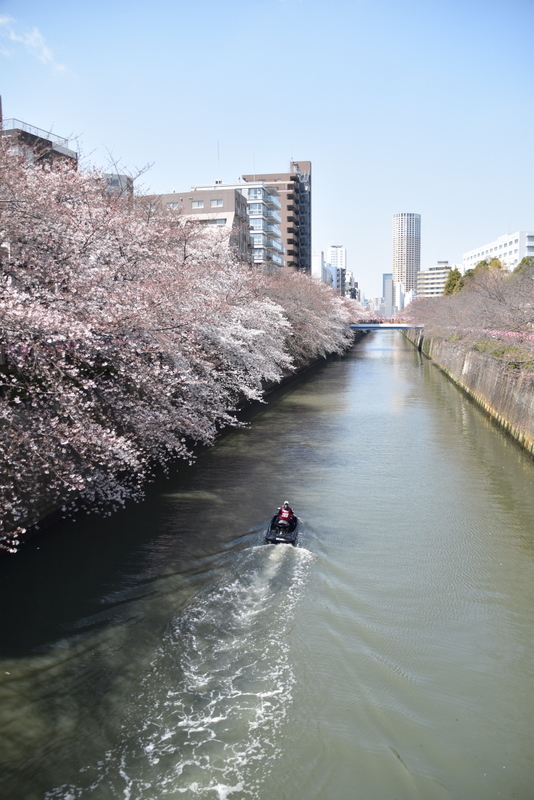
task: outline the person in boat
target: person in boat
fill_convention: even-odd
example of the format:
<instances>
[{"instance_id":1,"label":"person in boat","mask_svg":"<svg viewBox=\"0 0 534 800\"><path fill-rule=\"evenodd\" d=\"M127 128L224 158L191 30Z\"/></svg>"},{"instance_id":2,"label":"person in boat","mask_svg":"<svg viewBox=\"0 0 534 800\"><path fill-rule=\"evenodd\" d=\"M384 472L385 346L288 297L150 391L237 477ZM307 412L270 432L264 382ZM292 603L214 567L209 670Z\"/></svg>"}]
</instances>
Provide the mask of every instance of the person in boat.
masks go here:
<instances>
[{"instance_id":1,"label":"person in boat","mask_svg":"<svg viewBox=\"0 0 534 800\"><path fill-rule=\"evenodd\" d=\"M294 513L287 500L286 500L282 506L278 510L278 521L286 522L289 524L294 517Z\"/></svg>"}]
</instances>

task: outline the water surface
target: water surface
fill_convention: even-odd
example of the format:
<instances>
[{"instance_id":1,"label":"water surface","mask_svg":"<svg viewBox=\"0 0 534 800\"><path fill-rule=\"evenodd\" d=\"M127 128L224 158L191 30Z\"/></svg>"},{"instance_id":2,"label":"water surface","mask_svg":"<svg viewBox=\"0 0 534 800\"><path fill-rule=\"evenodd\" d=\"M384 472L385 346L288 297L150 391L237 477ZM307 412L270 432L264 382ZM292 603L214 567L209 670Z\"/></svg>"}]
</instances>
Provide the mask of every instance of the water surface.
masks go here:
<instances>
[{"instance_id":1,"label":"water surface","mask_svg":"<svg viewBox=\"0 0 534 800\"><path fill-rule=\"evenodd\" d=\"M61 525L0 565L4 608L0 668L3 796L11 800L208 798L318 800L490 800L533 797L532 615L534 463L398 333L379 332L356 346L347 357L326 364L272 397L266 406L250 412L251 427L226 434L216 447L202 452L197 464L151 486L146 501L105 519L89 517ZM288 498L302 520L298 547L262 545L263 535L275 506Z\"/></svg>"}]
</instances>

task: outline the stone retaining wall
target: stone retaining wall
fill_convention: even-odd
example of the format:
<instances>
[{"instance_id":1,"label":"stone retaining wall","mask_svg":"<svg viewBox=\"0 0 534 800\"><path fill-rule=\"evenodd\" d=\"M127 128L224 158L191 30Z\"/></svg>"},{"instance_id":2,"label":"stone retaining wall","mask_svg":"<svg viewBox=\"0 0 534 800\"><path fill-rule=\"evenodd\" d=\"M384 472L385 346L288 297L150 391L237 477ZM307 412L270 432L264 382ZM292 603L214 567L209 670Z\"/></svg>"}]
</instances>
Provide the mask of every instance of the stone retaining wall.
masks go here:
<instances>
[{"instance_id":1,"label":"stone retaining wall","mask_svg":"<svg viewBox=\"0 0 534 800\"><path fill-rule=\"evenodd\" d=\"M419 330L412 329L405 332L406 337L425 355L430 359L455 383L472 398L528 452L534 457L534 373L511 370L506 362L487 354L472 349L461 342L451 342L435 336L427 336Z\"/></svg>"}]
</instances>

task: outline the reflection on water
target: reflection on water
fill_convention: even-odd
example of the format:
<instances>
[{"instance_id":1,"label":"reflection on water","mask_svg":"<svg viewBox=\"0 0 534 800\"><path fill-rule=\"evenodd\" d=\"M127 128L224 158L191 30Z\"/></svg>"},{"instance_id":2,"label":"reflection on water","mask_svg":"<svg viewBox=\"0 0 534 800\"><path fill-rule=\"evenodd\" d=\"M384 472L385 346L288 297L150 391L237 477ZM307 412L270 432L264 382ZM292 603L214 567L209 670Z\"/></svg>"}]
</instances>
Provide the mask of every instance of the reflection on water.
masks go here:
<instances>
[{"instance_id":1,"label":"reflection on water","mask_svg":"<svg viewBox=\"0 0 534 800\"><path fill-rule=\"evenodd\" d=\"M315 800L413 800L531 798L532 688L531 644L533 463L400 335L380 333L272 397L267 406L249 411L251 427L226 434L215 449L201 452L198 464L152 486L147 501L101 521L90 517L63 524L0 566L0 573L10 612L4 617L0 669L1 764L6 798L17 800L89 798L143 800L185 797ZM303 521L298 548L263 545L264 533L275 506L288 498Z\"/></svg>"}]
</instances>

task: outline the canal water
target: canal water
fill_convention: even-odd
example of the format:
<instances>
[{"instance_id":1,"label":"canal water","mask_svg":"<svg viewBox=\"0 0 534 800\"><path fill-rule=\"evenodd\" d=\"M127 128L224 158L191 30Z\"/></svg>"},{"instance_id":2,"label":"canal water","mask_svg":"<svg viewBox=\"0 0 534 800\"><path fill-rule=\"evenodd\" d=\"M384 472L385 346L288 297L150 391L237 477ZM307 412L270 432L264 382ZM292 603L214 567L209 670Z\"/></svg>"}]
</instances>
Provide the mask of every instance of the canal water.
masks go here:
<instances>
[{"instance_id":1,"label":"canal water","mask_svg":"<svg viewBox=\"0 0 534 800\"><path fill-rule=\"evenodd\" d=\"M215 448L200 452L198 463L150 486L147 500L104 519L91 516L63 523L0 565L3 607L0 670L0 796L6 800L151 800L189 798L245 800L530 800L534 797L533 750L532 590L534 543L534 463L397 332L379 332L358 343L349 354L312 371L248 414L249 427L225 434ZM275 507L288 498L302 521L298 547L263 545L264 532Z\"/></svg>"}]
</instances>

